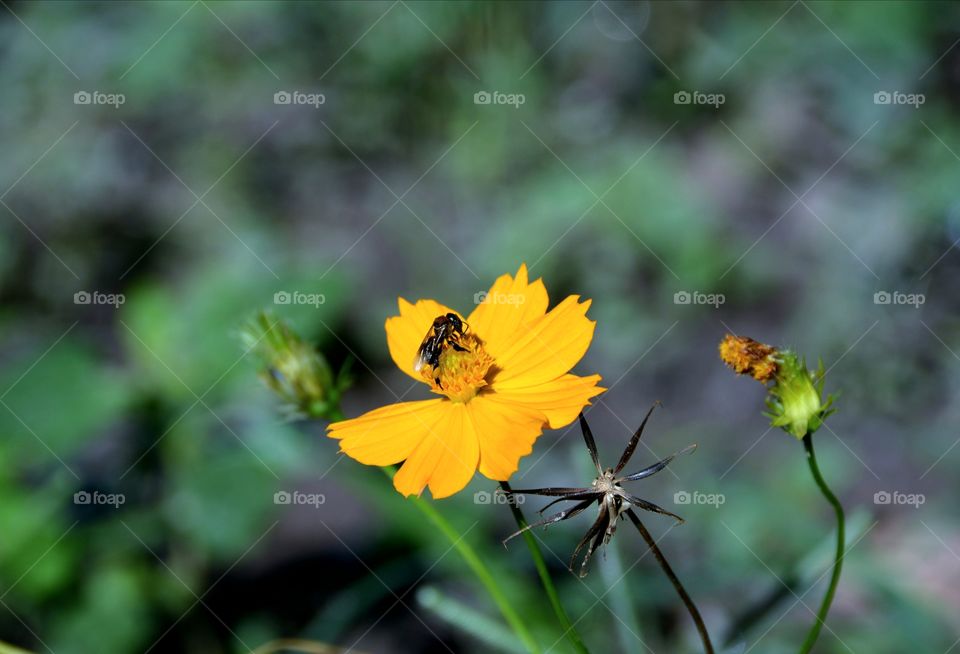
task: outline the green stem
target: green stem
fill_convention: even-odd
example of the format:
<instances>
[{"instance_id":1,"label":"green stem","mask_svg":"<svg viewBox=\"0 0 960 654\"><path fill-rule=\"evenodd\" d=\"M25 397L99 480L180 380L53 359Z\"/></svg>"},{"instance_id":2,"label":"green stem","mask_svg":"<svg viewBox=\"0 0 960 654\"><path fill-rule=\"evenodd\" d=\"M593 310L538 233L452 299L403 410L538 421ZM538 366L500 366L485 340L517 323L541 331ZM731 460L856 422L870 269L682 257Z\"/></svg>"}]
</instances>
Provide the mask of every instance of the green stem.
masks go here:
<instances>
[{"instance_id":1,"label":"green stem","mask_svg":"<svg viewBox=\"0 0 960 654\"><path fill-rule=\"evenodd\" d=\"M827 485L823 478L818 466L812 442L811 434L809 432L802 438L810 470L821 492L834 509L837 521L837 537L833 569L830 581L816 617L816 621L812 626L799 650L799 654L808 654L812 649L824 624L835 594L840 577L844 553L845 533L845 521L843 508L839 501Z\"/></svg>"},{"instance_id":2,"label":"green stem","mask_svg":"<svg viewBox=\"0 0 960 654\"><path fill-rule=\"evenodd\" d=\"M654 555L657 561L677 592L694 622L702 641L706 654L714 654L714 650L705 624L695 604L674 572L654 539L633 510L629 509L626 513L641 535Z\"/></svg>"},{"instance_id":3,"label":"green stem","mask_svg":"<svg viewBox=\"0 0 960 654\"><path fill-rule=\"evenodd\" d=\"M4 642L0 642L0 654L31 654L27 651Z\"/></svg>"},{"instance_id":4,"label":"green stem","mask_svg":"<svg viewBox=\"0 0 960 654\"><path fill-rule=\"evenodd\" d=\"M582 654L590 654L567 614L560 600L559 596L550 576L543 554L537 543L534 535L528 530L522 533L530 552L544 589L565 635L575 650ZM519 506L513 501L507 501L518 527L523 531L528 524ZM511 498L511 486L504 480L499 486L506 493L506 497Z\"/></svg>"},{"instance_id":5,"label":"green stem","mask_svg":"<svg viewBox=\"0 0 960 654\"><path fill-rule=\"evenodd\" d=\"M485 588L508 623L529 652L539 654L541 650L489 570L475 551L431 503L418 496L411 496L410 500L447 538ZM392 479L396 471L391 466L380 468L388 478Z\"/></svg>"}]
</instances>

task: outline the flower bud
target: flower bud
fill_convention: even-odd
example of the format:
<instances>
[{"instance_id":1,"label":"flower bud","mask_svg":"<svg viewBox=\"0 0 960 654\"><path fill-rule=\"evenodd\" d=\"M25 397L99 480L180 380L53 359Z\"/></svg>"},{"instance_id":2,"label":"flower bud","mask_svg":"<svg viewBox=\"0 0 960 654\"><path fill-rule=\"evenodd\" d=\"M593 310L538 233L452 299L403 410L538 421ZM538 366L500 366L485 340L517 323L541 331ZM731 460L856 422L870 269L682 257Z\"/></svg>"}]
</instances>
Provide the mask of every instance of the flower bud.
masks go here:
<instances>
[{"instance_id":1,"label":"flower bud","mask_svg":"<svg viewBox=\"0 0 960 654\"><path fill-rule=\"evenodd\" d=\"M350 384L344 369L335 377L325 358L310 344L302 340L289 325L266 312L261 312L241 331L241 336L248 351L257 352L263 366L259 374L263 382L280 397L291 414L295 416L331 419L337 419L341 416L339 406L342 393Z\"/></svg>"},{"instance_id":2,"label":"flower bud","mask_svg":"<svg viewBox=\"0 0 960 654\"><path fill-rule=\"evenodd\" d=\"M739 374L749 374L765 385L771 381L766 402L772 426L780 427L800 440L807 434L813 434L832 412L833 396L829 396L823 401L824 372L822 362L815 373L811 373L802 359L794 352L787 350L782 351L752 339L728 334L719 346L721 359Z\"/></svg>"}]
</instances>

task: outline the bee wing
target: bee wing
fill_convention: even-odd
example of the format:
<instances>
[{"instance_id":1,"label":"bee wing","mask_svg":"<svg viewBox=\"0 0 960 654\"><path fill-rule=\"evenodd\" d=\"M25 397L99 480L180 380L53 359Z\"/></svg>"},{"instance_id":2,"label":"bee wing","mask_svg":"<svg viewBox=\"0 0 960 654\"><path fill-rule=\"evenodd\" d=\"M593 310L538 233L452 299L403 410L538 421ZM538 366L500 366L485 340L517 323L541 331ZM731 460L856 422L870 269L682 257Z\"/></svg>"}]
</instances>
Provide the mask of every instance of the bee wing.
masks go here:
<instances>
[{"instance_id":1,"label":"bee wing","mask_svg":"<svg viewBox=\"0 0 960 654\"><path fill-rule=\"evenodd\" d=\"M431 327L424 338L419 347L416 355L413 361L412 366L415 372L418 372L430 362L433 343L436 337L435 330Z\"/></svg>"},{"instance_id":2,"label":"bee wing","mask_svg":"<svg viewBox=\"0 0 960 654\"><path fill-rule=\"evenodd\" d=\"M422 368L427 364L423 357L418 355L413 362L413 370L416 372L420 372Z\"/></svg>"},{"instance_id":3,"label":"bee wing","mask_svg":"<svg viewBox=\"0 0 960 654\"><path fill-rule=\"evenodd\" d=\"M413 361L412 366L415 372L419 372L428 363L427 344L426 342L420 346L416 355Z\"/></svg>"}]
</instances>

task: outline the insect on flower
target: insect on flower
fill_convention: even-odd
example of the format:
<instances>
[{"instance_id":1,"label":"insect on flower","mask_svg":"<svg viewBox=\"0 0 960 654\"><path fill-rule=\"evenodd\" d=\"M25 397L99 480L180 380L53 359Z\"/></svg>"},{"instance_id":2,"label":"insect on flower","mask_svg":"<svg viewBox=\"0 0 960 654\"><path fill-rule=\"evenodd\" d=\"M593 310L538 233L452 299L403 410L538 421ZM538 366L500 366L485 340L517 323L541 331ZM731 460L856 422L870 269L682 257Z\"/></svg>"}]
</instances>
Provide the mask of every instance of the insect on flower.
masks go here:
<instances>
[{"instance_id":1,"label":"insect on flower","mask_svg":"<svg viewBox=\"0 0 960 654\"><path fill-rule=\"evenodd\" d=\"M457 351L462 352L468 351L459 344L459 339L468 331L468 325L464 322L454 313L446 313L435 318L430 329L421 344L419 348L413 364L413 370L418 372L425 366L430 366L435 374L435 382L442 388L440 377L437 369L440 365L440 356L446 347L451 346Z\"/></svg>"},{"instance_id":2,"label":"insect on flower","mask_svg":"<svg viewBox=\"0 0 960 654\"><path fill-rule=\"evenodd\" d=\"M606 545L613 538L619 519L632 511L632 507L670 516L683 523L683 519L653 503L633 495L622 486L624 482L636 481L651 476L667 467L675 457L693 452L698 445L693 444L649 466L631 474L620 475L632 456L639 442L646 424L658 402L651 407L624 450L616 467L604 469L600 466L597 448L591 431L583 414L578 415L582 434L598 475L589 487L557 487L503 491L510 497L523 494L557 497L540 510L541 515L548 508L561 501L572 501L577 503L547 518L531 524L512 534L503 541L504 545L513 538L532 528L557 523L578 515L595 503L599 505L598 517L575 548L569 563L571 572L580 551L587 548L580 567L579 577L585 576L587 563L595 551L602 545Z\"/></svg>"}]
</instances>

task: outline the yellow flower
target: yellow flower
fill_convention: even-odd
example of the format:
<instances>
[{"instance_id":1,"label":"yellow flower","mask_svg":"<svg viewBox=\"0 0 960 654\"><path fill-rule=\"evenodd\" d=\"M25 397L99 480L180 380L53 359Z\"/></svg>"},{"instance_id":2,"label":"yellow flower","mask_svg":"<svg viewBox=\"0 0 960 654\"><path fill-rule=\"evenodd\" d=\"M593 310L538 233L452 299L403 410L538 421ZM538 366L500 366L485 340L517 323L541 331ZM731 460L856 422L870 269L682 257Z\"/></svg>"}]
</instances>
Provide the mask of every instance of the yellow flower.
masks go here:
<instances>
[{"instance_id":1,"label":"yellow flower","mask_svg":"<svg viewBox=\"0 0 960 654\"><path fill-rule=\"evenodd\" d=\"M390 354L397 366L414 379L427 385L439 398L393 404L329 426L329 436L340 440L340 450L363 464L384 466L406 461L394 477L394 486L402 495L420 494L427 485L434 498L448 497L466 486L477 470L492 480L507 480L518 467L519 459L532 451L532 446L544 428L558 429L574 421L591 398L606 390L597 385L601 376L580 377L568 373L584 355L592 339L595 323L585 317L591 301L570 295L548 313L548 295L541 278L529 284L526 266L522 264L515 277L508 274L499 277L483 300L465 320L468 326L456 344L443 347L437 367L426 365L416 372L414 364L421 343L437 317L457 312L433 300L423 299L413 304L399 297L399 315L386 319L385 327Z\"/></svg>"}]
</instances>

